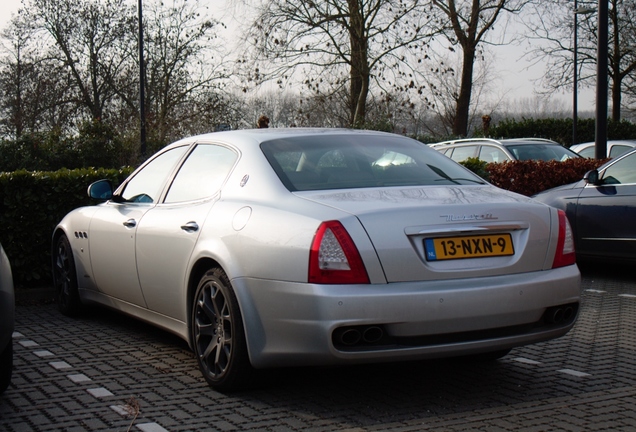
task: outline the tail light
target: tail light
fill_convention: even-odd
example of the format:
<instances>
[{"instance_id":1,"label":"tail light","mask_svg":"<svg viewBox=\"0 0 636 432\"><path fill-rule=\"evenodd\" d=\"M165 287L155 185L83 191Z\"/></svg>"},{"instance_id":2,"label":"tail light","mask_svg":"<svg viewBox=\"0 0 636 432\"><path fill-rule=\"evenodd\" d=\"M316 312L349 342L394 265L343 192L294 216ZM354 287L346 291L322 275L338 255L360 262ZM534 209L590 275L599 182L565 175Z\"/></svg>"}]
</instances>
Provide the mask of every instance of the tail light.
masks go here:
<instances>
[{"instance_id":1,"label":"tail light","mask_svg":"<svg viewBox=\"0 0 636 432\"><path fill-rule=\"evenodd\" d=\"M308 279L310 283L325 284L369 284L369 279L367 273L358 250L345 228L339 221L328 221L321 224L316 233L310 250Z\"/></svg>"},{"instance_id":2,"label":"tail light","mask_svg":"<svg viewBox=\"0 0 636 432\"><path fill-rule=\"evenodd\" d=\"M556 268L575 264L576 261L575 256L575 251L574 240L572 230L565 213L563 210L558 210L559 231L558 238L557 249L552 268Z\"/></svg>"}]
</instances>

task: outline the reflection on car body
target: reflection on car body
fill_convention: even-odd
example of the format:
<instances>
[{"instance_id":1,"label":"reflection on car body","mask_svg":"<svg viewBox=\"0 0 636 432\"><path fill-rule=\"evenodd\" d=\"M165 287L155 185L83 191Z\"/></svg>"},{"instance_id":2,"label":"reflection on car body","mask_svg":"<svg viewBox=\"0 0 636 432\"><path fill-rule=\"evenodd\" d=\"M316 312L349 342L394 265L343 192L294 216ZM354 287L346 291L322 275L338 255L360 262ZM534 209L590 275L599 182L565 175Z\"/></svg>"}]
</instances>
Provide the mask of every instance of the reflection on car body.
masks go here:
<instances>
[{"instance_id":1,"label":"reflection on car body","mask_svg":"<svg viewBox=\"0 0 636 432\"><path fill-rule=\"evenodd\" d=\"M61 221L53 233L53 266L59 306L64 314L78 314L84 301L101 303L181 335L194 350L204 377L216 389L231 389L247 384L254 370L272 367L326 365L417 359L478 354L495 358L505 355L511 348L563 336L575 324L580 298L580 279L565 213L489 184L452 160L412 139L387 133L331 129L267 129L221 132L184 139L160 150L113 192L106 180L89 186L89 194L106 202L74 210ZM461 253L449 253L451 243L461 248Z\"/></svg>"}]
</instances>

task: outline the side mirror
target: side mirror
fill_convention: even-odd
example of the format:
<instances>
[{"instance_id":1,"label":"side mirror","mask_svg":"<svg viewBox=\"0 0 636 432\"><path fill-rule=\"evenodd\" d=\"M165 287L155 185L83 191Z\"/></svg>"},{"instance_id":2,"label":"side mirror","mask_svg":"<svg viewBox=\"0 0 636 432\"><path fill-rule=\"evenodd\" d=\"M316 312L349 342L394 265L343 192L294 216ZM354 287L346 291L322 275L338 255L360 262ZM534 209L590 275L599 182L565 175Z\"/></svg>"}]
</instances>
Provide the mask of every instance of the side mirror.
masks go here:
<instances>
[{"instance_id":1,"label":"side mirror","mask_svg":"<svg viewBox=\"0 0 636 432\"><path fill-rule=\"evenodd\" d=\"M599 182L599 174L597 169L589 171L584 175L583 180L588 184L597 185Z\"/></svg>"},{"instance_id":2,"label":"side mirror","mask_svg":"<svg viewBox=\"0 0 636 432\"><path fill-rule=\"evenodd\" d=\"M113 189L111 181L103 179L105 180L99 180L89 185L87 192L89 197L97 200L104 201L111 199L113 195Z\"/></svg>"}]
</instances>

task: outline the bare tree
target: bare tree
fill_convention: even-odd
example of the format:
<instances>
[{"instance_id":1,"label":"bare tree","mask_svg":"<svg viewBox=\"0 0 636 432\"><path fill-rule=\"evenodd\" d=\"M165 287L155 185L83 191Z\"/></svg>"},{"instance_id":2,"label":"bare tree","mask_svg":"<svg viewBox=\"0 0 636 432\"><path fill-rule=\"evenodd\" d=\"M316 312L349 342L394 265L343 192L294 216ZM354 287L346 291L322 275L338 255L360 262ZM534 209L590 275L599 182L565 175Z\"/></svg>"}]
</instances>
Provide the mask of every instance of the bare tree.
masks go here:
<instances>
[{"instance_id":1,"label":"bare tree","mask_svg":"<svg viewBox=\"0 0 636 432\"><path fill-rule=\"evenodd\" d=\"M547 60L547 67L544 79L544 84L548 92L572 86L575 72L582 86L595 84L597 51L597 34L598 20L594 14L578 15L577 66L573 62L574 40L574 11L572 1L560 0L552 2L539 2L534 10L534 19L528 22L528 26L532 33L532 38L540 42L527 53L538 61ZM621 117L621 109L628 108L623 102L622 95L627 94L627 103L636 101L634 89L636 67L636 0L609 0L608 76L610 81L612 110L612 119L618 121ZM594 11L598 3L591 1L579 1L578 5L581 10Z\"/></svg>"},{"instance_id":2,"label":"bare tree","mask_svg":"<svg viewBox=\"0 0 636 432\"><path fill-rule=\"evenodd\" d=\"M459 46L462 51L462 67L460 77L460 84L456 102L455 115L453 121L453 134L457 136L466 136L468 132L475 60L479 54L480 46L487 42L486 38L488 31L492 29L496 22L504 13L515 14L521 11L527 0L432 0L432 2L447 18L444 28L444 32L452 47Z\"/></svg>"},{"instance_id":3,"label":"bare tree","mask_svg":"<svg viewBox=\"0 0 636 432\"><path fill-rule=\"evenodd\" d=\"M76 103L84 107L91 119L101 121L106 113L106 107L117 94L114 85L114 79L130 64L125 47L128 43L127 39L134 36L135 10L124 0L29 0L25 5L23 12L33 31L37 31L40 42L49 46L48 57L65 67L76 91Z\"/></svg>"},{"instance_id":4,"label":"bare tree","mask_svg":"<svg viewBox=\"0 0 636 432\"><path fill-rule=\"evenodd\" d=\"M221 118L216 117L225 101L221 94L221 88L230 73L225 66L226 60L222 41L218 39L217 30L222 24L207 17L199 3L185 0L175 0L170 7L161 2L152 3L146 14L145 38L147 82L146 92L149 126L153 131L153 139L160 143L182 136L193 129L200 129L201 124L207 122L209 130L214 123L222 122Z\"/></svg>"},{"instance_id":5,"label":"bare tree","mask_svg":"<svg viewBox=\"0 0 636 432\"><path fill-rule=\"evenodd\" d=\"M429 2L420 0L326 0L322 1L264 0L258 8L256 18L247 33L247 41L254 47L246 57L252 59L244 62L252 67L251 79L259 83L266 80L274 80L281 85L295 74L304 74L302 82L318 96L337 97L346 88L350 125L361 125L365 121L367 99L372 83L381 88L422 90L416 82L416 73L410 66L424 60L428 42L432 39L433 18Z\"/></svg>"}]
</instances>

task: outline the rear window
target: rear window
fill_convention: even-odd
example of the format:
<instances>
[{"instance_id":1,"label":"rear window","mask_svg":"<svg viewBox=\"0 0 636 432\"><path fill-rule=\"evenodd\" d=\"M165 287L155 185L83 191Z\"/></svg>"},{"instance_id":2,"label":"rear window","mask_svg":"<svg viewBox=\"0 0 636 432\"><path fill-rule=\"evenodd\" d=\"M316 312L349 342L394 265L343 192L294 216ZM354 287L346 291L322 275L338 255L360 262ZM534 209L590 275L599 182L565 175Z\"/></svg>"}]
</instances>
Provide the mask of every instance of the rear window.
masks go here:
<instances>
[{"instance_id":1,"label":"rear window","mask_svg":"<svg viewBox=\"0 0 636 432\"><path fill-rule=\"evenodd\" d=\"M566 148L559 145L533 144L525 144L523 145L507 145L506 148L514 155L516 159L521 161L530 160L538 160L549 161L553 160L562 161L572 158L577 158L581 156Z\"/></svg>"},{"instance_id":2,"label":"rear window","mask_svg":"<svg viewBox=\"0 0 636 432\"><path fill-rule=\"evenodd\" d=\"M297 191L379 187L388 186L484 184L482 179L438 152L417 141L397 136L378 136L359 134L346 135L325 135L297 137L268 141L261 144L262 150L282 182L291 191Z\"/></svg>"}]
</instances>

